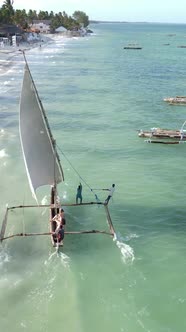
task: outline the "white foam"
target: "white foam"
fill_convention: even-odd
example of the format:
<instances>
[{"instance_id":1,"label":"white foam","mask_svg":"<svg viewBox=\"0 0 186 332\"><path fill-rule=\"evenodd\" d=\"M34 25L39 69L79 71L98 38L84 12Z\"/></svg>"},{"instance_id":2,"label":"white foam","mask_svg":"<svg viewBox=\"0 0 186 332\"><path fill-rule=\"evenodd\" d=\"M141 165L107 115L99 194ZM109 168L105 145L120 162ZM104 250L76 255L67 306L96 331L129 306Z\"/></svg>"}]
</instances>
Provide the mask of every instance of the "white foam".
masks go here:
<instances>
[{"instance_id":1,"label":"white foam","mask_svg":"<svg viewBox=\"0 0 186 332\"><path fill-rule=\"evenodd\" d=\"M51 254L50 254L49 258L44 263L45 265L49 265L51 261L57 258L58 259L59 257L62 264L65 268L70 269L70 257L67 255L61 252L59 247L54 248L57 249Z\"/></svg>"},{"instance_id":2,"label":"white foam","mask_svg":"<svg viewBox=\"0 0 186 332\"><path fill-rule=\"evenodd\" d=\"M6 134L5 133L4 129L1 129L0 132L0 137L2 137Z\"/></svg>"},{"instance_id":3,"label":"white foam","mask_svg":"<svg viewBox=\"0 0 186 332\"><path fill-rule=\"evenodd\" d=\"M0 258L0 263L5 263L10 261L9 255L5 252L3 253L1 253Z\"/></svg>"},{"instance_id":4,"label":"white foam","mask_svg":"<svg viewBox=\"0 0 186 332\"><path fill-rule=\"evenodd\" d=\"M63 196L62 196L64 200L67 198L67 193L66 190L63 194Z\"/></svg>"},{"instance_id":5,"label":"white foam","mask_svg":"<svg viewBox=\"0 0 186 332\"><path fill-rule=\"evenodd\" d=\"M4 137L5 136L9 138L13 138L17 135L8 132L3 129L0 129L0 137Z\"/></svg>"},{"instance_id":6,"label":"white foam","mask_svg":"<svg viewBox=\"0 0 186 332\"><path fill-rule=\"evenodd\" d=\"M58 252L58 257L62 258L61 259L61 263L63 264L63 266L69 269L70 267L70 257L67 255L59 251Z\"/></svg>"},{"instance_id":7,"label":"white foam","mask_svg":"<svg viewBox=\"0 0 186 332\"><path fill-rule=\"evenodd\" d=\"M0 253L0 267L1 267L6 263L10 262L10 257L4 248L5 247L1 247L3 248L1 252Z\"/></svg>"},{"instance_id":8,"label":"white foam","mask_svg":"<svg viewBox=\"0 0 186 332\"><path fill-rule=\"evenodd\" d=\"M48 203L47 195L45 195L41 201L41 205L47 205ZM47 209L46 207L42 212L42 216L43 215L46 213Z\"/></svg>"},{"instance_id":9,"label":"white foam","mask_svg":"<svg viewBox=\"0 0 186 332\"><path fill-rule=\"evenodd\" d=\"M8 155L5 151L5 149L1 149L3 150L0 150L0 158L8 157Z\"/></svg>"},{"instance_id":10,"label":"white foam","mask_svg":"<svg viewBox=\"0 0 186 332\"><path fill-rule=\"evenodd\" d=\"M138 235L134 233L135 234L130 234L127 236L126 237L126 241L129 241L134 238L139 238L139 235Z\"/></svg>"},{"instance_id":11,"label":"white foam","mask_svg":"<svg viewBox=\"0 0 186 332\"><path fill-rule=\"evenodd\" d=\"M27 329L25 328L27 328L27 324L26 326L25 322L21 322L20 324L21 328Z\"/></svg>"},{"instance_id":12,"label":"white foam","mask_svg":"<svg viewBox=\"0 0 186 332\"><path fill-rule=\"evenodd\" d=\"M41 205L46 205L48 201L47 196L46 194L41 201Z\"/></svg>"},{"instance_id":13,"label":"white foam","mask_svg":"<svg viewBox=\"0 0 186 332\"><path fill-rule=\"evenodd\" d=\"M133 248L126 244L121 240L123 240L120 236L115 234L115 237L114 235L113 241L115 241L117 246L119 249L121 253L122 257L122 261L125 263L132 263L134 260L135 259L134 252Z\"/></svg>"},{"instance_id":14,"label":"white foam","mask_svg":"<svg viewBox=\"0 0 186 332\"><path fill-rule=\"evenodd\" d=\"M11 84L10 83L10 81L6 81L2 84L7 85Z\"/></svg>"}]
</instances>

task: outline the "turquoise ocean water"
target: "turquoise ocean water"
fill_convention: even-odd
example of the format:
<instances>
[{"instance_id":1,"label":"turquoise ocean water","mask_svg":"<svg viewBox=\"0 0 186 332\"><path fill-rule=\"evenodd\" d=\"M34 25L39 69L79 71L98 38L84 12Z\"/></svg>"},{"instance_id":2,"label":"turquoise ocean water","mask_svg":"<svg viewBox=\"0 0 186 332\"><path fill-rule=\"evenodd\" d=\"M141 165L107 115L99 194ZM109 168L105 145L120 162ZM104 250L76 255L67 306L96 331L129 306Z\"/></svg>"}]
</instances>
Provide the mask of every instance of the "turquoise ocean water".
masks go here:
<instances>
[{"instance_id":1,"label":"turquoise ocean water","mask_svg":"<svg viewBox=\"0 0 186 332\"><path fill-rule=\"evenodd\" d=\"M59 196L66 202L74 201L77 186L82 178L92 188L107 188L116 183L116 191L110 203L110 211L117 235L116 241L105 235L66 235L64 249L58 255L51 246L50 237L15 238L3 243L0 249L0 322L2 332L23 331L114 332L184 332L186 328L185 312L186 308L186 289L185 285L186 269L186 178L185 167L186 145L166 145L148 144L136 134L138 129L148 129L152 127L179 128L186 119L186 109L182 106L170 106L162 100L168 96L185 95L186 83L185 67L186 49L181 49L176 46L186 44L186 25L146 24L98 24L91 27L95 34L84 38L65 39L57 38L40 49L35 48L27 52L27 60L44 106L54 135L61 150L81 175L80 179L71 167L63 154L59 152L65 175L65 182L59 185ZM0 83L0 165L1 183L0 216L2 221L6 205L35 204L29 189L20 145L18 122L19 98L23 74L23 58L18 54L10 59L10 64L1 68ZM10 212L7 232L48 232L48 210L25 210ZM92 206L88 208L66 208L67 229L108 229L103 208ZM49 187L38 189L39 201L46 203L49 199ZM83 181L83 201L89 201L95 198ZM144 48L139 51L122 49L129 42L137 42ZM104 200L107 192L97 191L99 198Z\"/></svg>"}]
</instances>

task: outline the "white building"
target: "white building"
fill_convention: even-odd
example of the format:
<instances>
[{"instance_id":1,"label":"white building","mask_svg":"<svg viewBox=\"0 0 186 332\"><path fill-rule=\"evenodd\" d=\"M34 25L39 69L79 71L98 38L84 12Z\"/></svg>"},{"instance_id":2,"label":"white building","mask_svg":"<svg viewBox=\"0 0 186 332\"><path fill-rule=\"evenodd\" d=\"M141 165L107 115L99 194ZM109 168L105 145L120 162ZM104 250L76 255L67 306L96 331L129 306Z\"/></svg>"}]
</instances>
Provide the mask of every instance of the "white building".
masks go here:
<instances>
[{"instance_id":1,"label":"white building","mask_svg":"<svg viewBox=\"0 0 186 332\"><path fill-rule=\"evenodd\" d=\"M49 20L33 20L33 22L30 26L31 30L35 32L46 33L50 33L51 31L51 21Z\"/></svg>"}]
</instances>

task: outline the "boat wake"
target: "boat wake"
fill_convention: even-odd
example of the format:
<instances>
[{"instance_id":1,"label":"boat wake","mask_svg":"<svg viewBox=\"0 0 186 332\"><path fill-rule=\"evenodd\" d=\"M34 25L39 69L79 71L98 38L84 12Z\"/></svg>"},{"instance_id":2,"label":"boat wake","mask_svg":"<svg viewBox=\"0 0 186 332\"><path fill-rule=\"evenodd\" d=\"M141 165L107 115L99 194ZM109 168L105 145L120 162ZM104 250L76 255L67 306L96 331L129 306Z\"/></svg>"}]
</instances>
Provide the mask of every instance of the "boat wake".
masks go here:
<instances>
[{"instance_id":1,"label":"boat wake","mask_svg":"<svg viewBox=\"0 0 186 332\"><path fill-rule=\"evenodd\" d=\"M61 259L60 260L62 264L65 268L70 269L70 257L62 252L60 250L57 246L56 249L52 254L51 253L47 261L45 261L45 265L48 265L49 264L51 260L57 259Z\"/></svg>"},{"instance_id":2,"label":"boat wake","mask_svg":"<svg viewBox=\"0 0 186 332\"><path fill-rule=\"evenodd\" d=\"M59 251L58 252L58 256L61 260L62 263L64 267L70 269L70 257L63 253Z\"/></svg>"},{"instance_id":3,"label":"boat wake","mask_svg":"<svg viewBox=\"0 0 186 332\"><path fill-rule=\"evenodd\" d=\"M118 234L115 234L113 241L115 241L117 246L118 247L120 251L122 256L122 260L125 264L128 263L132 263L134 260L135 259L134 252L133 248L128 245L124 243L124 239Z\"/></svg>"},{"instance_id":4,"label":"boat wake","mask_svg":"<svg viewBox=\"0 0 186 332\"><path fill-rule=\"evenodd\" d=\"M0 251L0 269L6 262L7 264L10 260L10 257L7 251L5 250L7 249L2 247Z\"/></svg>"}]
</instances>

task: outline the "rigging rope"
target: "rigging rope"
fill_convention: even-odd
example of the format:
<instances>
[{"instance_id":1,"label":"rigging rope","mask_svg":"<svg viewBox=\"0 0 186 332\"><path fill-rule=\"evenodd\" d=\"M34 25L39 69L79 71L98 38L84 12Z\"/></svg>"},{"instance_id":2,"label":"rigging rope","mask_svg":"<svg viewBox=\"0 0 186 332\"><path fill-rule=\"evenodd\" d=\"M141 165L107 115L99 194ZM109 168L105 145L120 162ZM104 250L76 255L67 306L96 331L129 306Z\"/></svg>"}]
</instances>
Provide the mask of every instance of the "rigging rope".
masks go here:
<instances>
[{"instance_id":1,"label":"rigging rope","mask_svg":"<svg viewBox=\"0 0 186 332\"><path fill-rule=\"evenodd\" d=\"M84 183L89 189L93 194L95 197L96 201L100 201L98 197L93 191L95 189L91 189L91 188L88 183L84 180L80 174L75 168L71 162L67 157L65 154L57 144L57 147L61 153L70 165L76 174L78 175L82 182L84 182Z\"/></svg>"}]
</instances>

